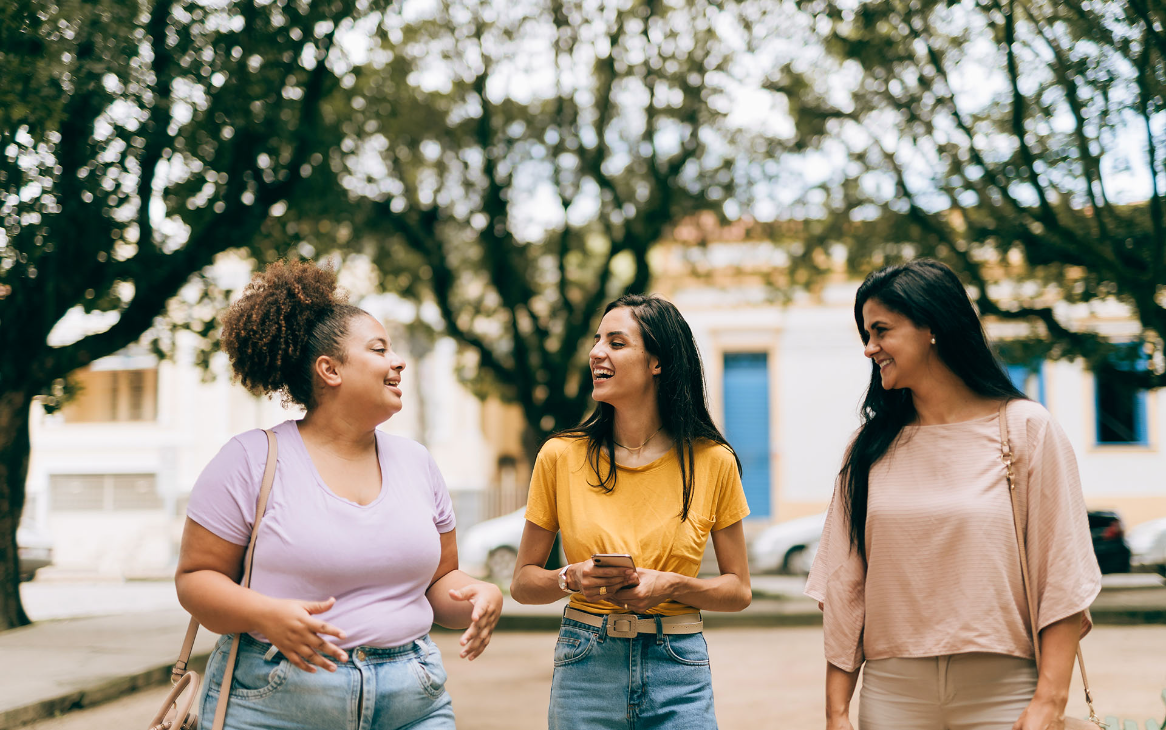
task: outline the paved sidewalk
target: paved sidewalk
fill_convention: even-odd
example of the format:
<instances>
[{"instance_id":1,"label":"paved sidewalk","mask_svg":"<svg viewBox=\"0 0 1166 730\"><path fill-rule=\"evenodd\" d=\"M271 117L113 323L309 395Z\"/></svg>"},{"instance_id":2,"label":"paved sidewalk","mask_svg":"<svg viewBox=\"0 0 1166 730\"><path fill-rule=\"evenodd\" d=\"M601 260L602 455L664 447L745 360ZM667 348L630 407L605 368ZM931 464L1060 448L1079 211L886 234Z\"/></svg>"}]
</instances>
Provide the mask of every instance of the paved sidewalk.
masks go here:
<instances>
[{"instance_id":1,"label":"paved sidewalk","mask_svg":"<svg viewBox=\"0 0 1166 730\"><path fill-rule=\"evenodd\" d=\"M98 704L149 686L165 682L174 661L189 618L181 610L166 610L46 621L0 634L0 728L6 730L72 710ZM796 595L789 580L757 578L753 604L740 614L705 613L708 628L818 626L822 619L814 601ZM1166 624L1166 587L1126 587L1111 582L1092 607L1097 624ZM522 606L507 598L499 631L552 631L558 628L563 603L540 606ZM194 664L205 660L217 636L204 630L196 643Z\"/></svg>"}]
</instances>

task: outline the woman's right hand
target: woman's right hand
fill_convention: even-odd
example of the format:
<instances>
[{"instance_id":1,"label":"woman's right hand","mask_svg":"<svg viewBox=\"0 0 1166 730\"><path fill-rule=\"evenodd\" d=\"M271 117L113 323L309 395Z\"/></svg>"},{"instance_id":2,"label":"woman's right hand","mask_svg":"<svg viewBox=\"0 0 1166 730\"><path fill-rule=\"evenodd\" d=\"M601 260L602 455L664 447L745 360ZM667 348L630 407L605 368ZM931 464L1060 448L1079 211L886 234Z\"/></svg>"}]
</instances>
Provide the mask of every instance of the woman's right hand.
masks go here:
<instances>
[{"instance_id":1,"label":"woman's right hand","mask_svg":"<svg viewBox=\"0 0 1166 730\"><path fill-rule=\"evenodd\" d=\"M328 659L329 656L341 662L347 662L347 653L339 647L325 639L322 635L329 635L344 640L345 632L313 616L333 608L335 597L322 601L308 601L292 599L272 599L257 628L293 665L302 670L315 673L317 665L331 672L336 671L336 665Z\"/></svg>"},{"instance_id":2,"label":"woman's right hand","mask_svg":"<svg viewBox=\"0 0 1166 730\"><path fill-rule=\"evenodd\" d=\"M573 583L588 602L611 601L614 593L621 587L639 584L638 572L630 568L596 566L592 559L583 562L572 564L568 571L568 575L574 578L567 583Z\"/></svg>"}]
</instances>

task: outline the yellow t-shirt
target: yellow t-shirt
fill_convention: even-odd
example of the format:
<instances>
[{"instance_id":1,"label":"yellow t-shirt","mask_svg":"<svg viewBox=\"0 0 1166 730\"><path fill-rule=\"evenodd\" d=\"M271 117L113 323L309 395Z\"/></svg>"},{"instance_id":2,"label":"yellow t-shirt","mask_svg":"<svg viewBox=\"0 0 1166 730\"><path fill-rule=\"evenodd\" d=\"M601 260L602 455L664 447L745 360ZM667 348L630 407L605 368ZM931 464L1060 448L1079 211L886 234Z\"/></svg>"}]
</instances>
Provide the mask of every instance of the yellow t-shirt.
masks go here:
<instances>
[{"instance_id":1,"label":"yellow t-shirt","mask_svg":"<svg viewBox=\"0 0 1166 730\"><path fill-rule=\"evenodd\" d=\"M596 553L630 553L638 567L696 577L711 530L732 526L750 513L734 457L727 447L703 439L695 442L693 493L687 520L679 521L684 492L680 468L674 450L647 465L636 467L618 466L618 481L610 494L595 486L599 481L587 460L588 439L561 437L549 440L539 452L532 474L525 519L549 531L561 531L565 556L570 563L583 562ZM611 602L590 603L577 593L571 597L571 607L594 613L611 613L624 610ZM651 614L674 615L694 610L677 601L667 601L650 610ZM601 459L602 468L606 470L606 459Z\"/></svg>"}]
</instances>

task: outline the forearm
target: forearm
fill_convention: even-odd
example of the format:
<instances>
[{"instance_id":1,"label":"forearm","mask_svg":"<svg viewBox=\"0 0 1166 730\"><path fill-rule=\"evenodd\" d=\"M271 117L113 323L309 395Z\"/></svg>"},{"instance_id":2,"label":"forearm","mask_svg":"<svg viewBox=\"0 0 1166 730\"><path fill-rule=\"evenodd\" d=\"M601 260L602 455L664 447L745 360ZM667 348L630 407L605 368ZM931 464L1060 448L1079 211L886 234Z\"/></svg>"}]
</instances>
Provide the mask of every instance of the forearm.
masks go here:
<instances>
[{"instance_id":1,"label":"forearm","mask_svg":"<svg viewBox=\"0 0 1166 730\"><path fill-rule=\"evenodd\" d=\"M435 623L447 629L466 629L470 624L474 606L468 601L456 600L450 596L450 591L481 582L473 578L460 570L452 570L433 583L425 594L433 609Z\"/></svg>"},{"instance_id":2,"label":"forearm","mask_svg":"<svg viewBox=\"0 0 1166 730\"><path fill-rule=\"evenodd\" d=\"M530 564L522 567L515 575L511 585L511 597L520 604L535 605L553 603L568 595L558 587L558 571L545 569L536 565Z\"/></svg>"},{"instance_id":3,"label":"forearm","mask_svg":"<svg viewBox=\"0 0 1166 730\"><path fill-rule=\"evenodd\" d=\"M732 612L740 611L749 606L752 598L751 589L746 579L733 573L727 573L711 578L695 578L670 572L671 587L669 593L672 599L701 610Z\"/></svg>"},{"instance_id":4,"label":"forearm","mask_svg":"<svg viewBox=\"0 0 1166 730\"><path fill-rule=\"evenodd\" d=\"M228 634L257 631L272 603L272 599L236 583L224 574L213 570L198 570L176 576L175 585L180 604L203 626L214 633Z\"/></svg>"},{"instance_id":5,"label":"forearm","mask_svg":"<svg viewBox=\"0 0 1166 730\"><path fill-rule=\"evenodd\" d=\"M860 669L849 672L838 667L828 662L826 676L826 715L828 720L849 718L850 703L858 680Z\"/></svg>"},{"instance_id":6,"label":"forearm","mask_svg":"<svg viewBox=\"0 0 1166 730\"><path fill-rule=\"evenodd\" d=\"M1074 662L1080 637L1082 613L1077 613L1047 626L1040 632L1041 662L1037 686L1033 700L1051 703L1058 711L1063 712L1067 702Z\"/></svg>"}]
</instances>

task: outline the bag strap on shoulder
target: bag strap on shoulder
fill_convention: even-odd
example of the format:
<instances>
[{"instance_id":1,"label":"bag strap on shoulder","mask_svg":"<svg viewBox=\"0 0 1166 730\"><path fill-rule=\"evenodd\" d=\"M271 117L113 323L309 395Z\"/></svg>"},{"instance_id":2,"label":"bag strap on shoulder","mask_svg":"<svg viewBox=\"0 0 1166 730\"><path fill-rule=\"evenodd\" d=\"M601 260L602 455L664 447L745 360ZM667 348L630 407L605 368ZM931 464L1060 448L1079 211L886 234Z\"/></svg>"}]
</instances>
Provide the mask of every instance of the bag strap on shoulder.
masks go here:
<instances>
[{"instance_id":1,"label":"bag strap on shoulder","mask_svg":"<svg viewBox=\"0 0 1166 730\"><path fill-rule=\"evenodd\" d=\"M264 515L274 480L276 470L278 450L277 439L273 431L264 429L268 443L268 452L251 533L244 564L244 572L241 584L244 588L249 587L259 526ZM172 682L177 683L187 672L190 658L199 626L197 620L192 617L177 661L172 670ZM233 640L221 687L229 688L233 675L240 638L238 633ZM230 689L220 692L220 700L217 704L213 730L222 730L225 720L225 712Z\"/></svg>"}]
</instances>

